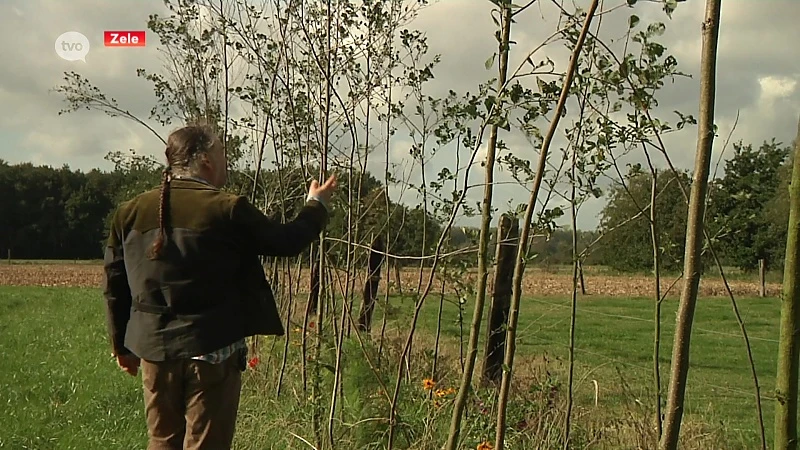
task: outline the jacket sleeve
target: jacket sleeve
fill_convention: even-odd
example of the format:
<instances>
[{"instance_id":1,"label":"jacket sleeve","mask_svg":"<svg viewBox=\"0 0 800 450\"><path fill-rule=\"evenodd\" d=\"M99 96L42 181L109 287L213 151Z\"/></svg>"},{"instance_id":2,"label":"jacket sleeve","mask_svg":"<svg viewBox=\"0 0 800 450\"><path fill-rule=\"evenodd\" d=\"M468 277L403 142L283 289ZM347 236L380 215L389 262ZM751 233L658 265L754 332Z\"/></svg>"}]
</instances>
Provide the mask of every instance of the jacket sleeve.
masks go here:
<instances>
[{"instance_id":1,"label":"jacket sleeve","mask_svg":"<svg viewBox=\"0 0 800 450\"><path fill-rule=\"evenodd\" d=\"M128 282L123 253L122 238L119 227L118 217L119 211L114 215L104 256L104 268L105 276L103 289L106 306L107 325L112 347L114 354L122 355L131 353L124 345L126 330L130 315L132 296Z\"/></svg>"},{"instance_id":2,"label":"jacket sleeve","mask_svg":"<svg viewBox=\"0 0 800 450\"><path fill-rule=\"evenodd\" d=\"M286 223L281 223L270 219L244 197L240 196L236 200L231 211L231 219L242 236L243 240L255 250L258 254L268 256L287 257L296 256L303 252L308 246L318 238L328 221L328 211L320 202L310 199L300 211L295 219Z\"/></svg>"}]
</instances>

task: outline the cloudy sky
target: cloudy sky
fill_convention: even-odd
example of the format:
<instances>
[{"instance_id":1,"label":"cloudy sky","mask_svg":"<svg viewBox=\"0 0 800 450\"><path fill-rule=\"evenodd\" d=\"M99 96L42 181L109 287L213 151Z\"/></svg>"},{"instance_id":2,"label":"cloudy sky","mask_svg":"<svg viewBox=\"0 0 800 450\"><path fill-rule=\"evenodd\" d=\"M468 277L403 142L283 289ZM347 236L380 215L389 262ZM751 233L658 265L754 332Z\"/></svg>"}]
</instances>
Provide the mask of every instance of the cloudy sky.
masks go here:
<instances>
[{"instance_id":1,"label":"cloudy sky","mask_svg":"<svg viewBox=\"0 0 800 450\"><path fill-rule=\"evenodd\" d=\"M0 53L4 56L0 74L0 158L12 163L27 162L57 166L66 164L75 169L110 168L103 158L109 151L131 149L158 156L164 154L162 144L141 126L92 111L58 115L64 104L61 95L51 91L61 83L65 71L75 71L85 76L129 110L145 118L154 101L151 85L136 76L137 67L157 71L160 64L158 50L153 38L145 48L104 48L103 30L144 30L150 13L166 14L162 0L1 0L0 5ZM738 113L739 121L732 138L756 144L774 138L788 144L793 140L800 111L800 67L800 29L795 21L800 15L800 0L724 0L719 50L716 119L722 137L715 142L715 156L719 153ZM495 49L489 0L439 0L422 10L411 26L426 33L431 52L443 55L430 88L431 95L451 89L461 92L476 90L476 85L490 76L483 64ZM655 2L640 1L635 8L619 8L602 17L603 36L622 36L630 14L636 13L644 23L663 21L668 29L660 41L678 60L680 70L695 76L691 79L682 79L665 87L660 97L662 117L670 119L672 109L696 116L699 87L697 76L700 59L700 26L703 17L704 1L688 0L668 19ZM550 1L541 0L518 18L511 36L517 43L511 58L512 66L556 29L557 19ZM91 46L85 62L61 60L53 47L57 37L66 31L77 31L87 36ZM666 140L673 159L680 168L691 168L694 159L696 131L693 127ZM596 201L585 206L579 218L579 228L594 228L602 202ZM527 197L524 191L499 186L496 202L501 208L510 198L522 203ZM509 137L518 156L534 158L533 150ZM398 143L392 151L396 159L407 155L407 148ZM555 50L552 56L561 71L566 56ZM604 11L625 2L606 0ZM575 1L581 5L589 4L586 0Z\"/></svg>"}]
</instances>

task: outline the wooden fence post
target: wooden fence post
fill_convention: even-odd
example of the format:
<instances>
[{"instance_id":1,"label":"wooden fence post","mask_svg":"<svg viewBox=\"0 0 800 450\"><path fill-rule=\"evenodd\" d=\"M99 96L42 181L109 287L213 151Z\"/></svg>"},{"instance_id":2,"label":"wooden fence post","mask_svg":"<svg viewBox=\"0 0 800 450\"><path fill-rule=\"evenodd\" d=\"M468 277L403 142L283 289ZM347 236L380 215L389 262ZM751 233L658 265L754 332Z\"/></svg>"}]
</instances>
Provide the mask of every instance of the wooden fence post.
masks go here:
<instances>
[{"instance_id":1,"label":"wooden fence post","mask_svg":"<svg viewBox=\"0 0 800 450\"><path fill-rule=\"evenodd\" d=\"M519 220L506 215L501 215L498 227L498 231L496 256L495 277L489 313L489 325L487 329L487 337L485 346L482 382L485 385L489 383L500 383L502 375L502 366L504 359L505 341L512 290L513 272L519 237Z\"/></svg>"},{"instance_id":2,"label":"wooden fence post","mask_svg":"<svg viewBox=\"0 0 800 450\"><path fill-rule=\"evenodd\" d=\"M579 276L580 286L582 295L586 295L586 290L585 283L583 265L583 263L580 259L578 262Z\"/></svg>"},{"instance_id":3,"label":"wooden fence post","mask_svg":"<svg viewBox=\"0 0 800 450\"><path fill-rule=\"evenodd\" d=\"M759 262L760 284L760 290L759 294L761 298L766 298L766 268L765 259L760 259Z\"/></svg>"},{"instance_id":4,"label":"wooden fence post","mask_svg":"<svg viewBox=\"0 0 800 450\"><path fill-rule=\"evenodd\" d=\"M378 236L372 242L368 265L368 275L364 286L362 307L359 316L358 328L360 332L368 333L371 328L371 322L380 281L381 277L381 267L384 260L384 252L385 248L382 237Z\"/></svg>"},{"instance_id":5,"label":"wooden fence post","mask_svg":"<svg viewBox=\"0 0 800 450\"><path fill-rule=\"evenodd\" d=\"M402 287L402 283L399 265L399 261L396 259L394 259L393 266L396 282L397 287L401 302L404 300L404 296Z\"/></svg>"}]
</instances>

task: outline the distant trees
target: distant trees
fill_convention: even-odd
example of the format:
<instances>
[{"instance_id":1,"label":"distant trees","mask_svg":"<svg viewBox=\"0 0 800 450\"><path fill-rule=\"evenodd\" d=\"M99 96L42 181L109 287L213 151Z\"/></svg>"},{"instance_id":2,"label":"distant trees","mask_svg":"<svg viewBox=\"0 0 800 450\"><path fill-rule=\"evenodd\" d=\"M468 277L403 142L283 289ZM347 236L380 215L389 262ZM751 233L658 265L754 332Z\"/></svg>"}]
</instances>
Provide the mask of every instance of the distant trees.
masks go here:
<instances>
[{"instance_id":1,"label":"distant trees","mask_svg":"<svg viewBox=\"0 0 800 450\"><path fill-rule=\"evenodd\" d=\"M116 204L159 184L162 166L160 162L133 152L111 152L105 158L115 165L110 172L71 170L67 165L59 169L23 164L12 165L0 159L0 226L0 254L5 258L10 248L12 257L22 259L100 259L109 216ZM756 149L750 144L734 143L734 155L725 163L725 175L713 181L710 191L707 228L719 245L718 252L726 263L745 270L757 269L759 259L766 259L769 269L781 269L785 249L790 169L789 148L772 139ZM652 248L648 218L652 175L638 166L631 166L624 183L610 187L597 230L580 230L578 252L597 241L587 254L586 265L599 264L620 271L648 271L652 269ZM360 180L360 189L354 185L354 195L360 203L362 236L389 233L388 253L415 256L431 255L444 226L433 214L418 207L388 202L388 212L383 182L369 173L356 173L353 180ZM684 249L687 207L675 175L666 170L658 176L656 207L663 267L667 270L680 270ZM277 220L294 215L305 199L304 185L308 183L301 169L282 169L282 188L276 169L261 170L255 198ZM533 266L547 267L568 264L572 261L571 236L569 230L555 229L550 233L532 238L530 245ZM478 228L455 227L449 231L449 250L477 246ZM227 191L250 196L253 186L254 170L231 170ZM332 212L330 238L345 240L348 226L346 208L339 208ZM346 244L333 240L331 244L331 258L346 258ZM348 191L348 175L340 173L343 196ZM680 178L687 187L691 182L690 172L680 172ZM474 265L474 256L465 253L461 259ZM490 246L495 245L493 228Z\"/></svg>"},{"instance_id":2,"label":"distant trees","mask_svg":"<svg viewBox=\"0 0 800 450\"><path fill-rule=\"evenodd\" d=\"M547 268L572 264L572 236L570 230L562 229L557 229L547 235L535 236L532 240L529 246L529 252L535 256L531 263L537 266ZM599 231L588 231L578 230L578 253L583 252L587 247L598 239L599 235ZM589 251L583 265L591 265L600 263L597 256Z\"/></svg>"},{"instance_id":3,"label":"distant trees","mask_svg":"<svg viewBox=\"0 0 800 450\"><path fill-rule=\"evenodd\" d=\"M710 183L706 226L714 240L719 243L718 252L724 263L745 270L758 269L760 259L765 259L769 269L780 269L786 241L786 225L788 217L789 148L774 140L764 142L756 150L752 145L739 142L733 145L734 155L725 162L725 175ZM652 175L633 165L627 174L625 185L617 184L609 189L608 200L600 215L599 233L605 234L595 250L596 262L620 271L648 271L652 269L652 247L648 218ZM687 205L675 174L664 170L657 180L656 218L659 224L659 238L663 269L668 270L679 270L683 263L687 213ZM692 182L690 172L681 172L680 180L687 188Z\"/></svg>"},{"instance_id":4,"label":"distant trees","mask_svg":"<svg viewBox=\"0 0 800 450\"><path fill-rule=\"evenodd\" d=\"M59 169L34 166L28 163L12 165L0 160L0 234L0 251L4 257L10 252L12 257L23 259L81 259L98 257L104 237L105 220L114 203L114 197L119 188L121 179L115 174L107 174L96 170L86 173L71 170L67 165Z\"/></svg>"},{"instance_id":5,"label":"distant trees","mask_svg":"<svg viewBox=\"0 0 800 450\"><path fill-rule=\"evenodd\" d=\"M633 271L652 270L653 254L649 217L652 177L652 173L643 171L639 166L633 166L627 175L625 185L614 186L609 189L608 202L602 211L599 229L600 233L605 235L598 245L596 256L598 263L619 271ZM692 178L686 171L677 175L666 172L657 177L655 214L658 225L662 268L668 270L675 270L681 267L684 250L687 212L687 205L680 189L679 181L688 186Z\"/></svg>"},{"instance_id":6,"label":"distant trees","mask_svg":"<svg viewBox=\"0 0 800 450\"><path fill-rule=\"evenodd\" d=\"M755 149L751 144L734 143L734 156L725 163L725 176L715 183L710 198L710 219L715 222L722 250L729 263L745 270L758 269L760 259L764 259L768 267L781 267L784 253L788 215L788 201L787 197L788 173L784 164L791 149L773 140ZM782 203L787 206L782 210L777 206Z\"/></svg>"},{"instance_id":7,"label":"distant trees","mask_svg":"<svg viewBox=\"0 0 800 450\"><path fill-rule=\"evenodd\" d=\"M114 164L114 169L108 172L94 170L84 173L65 166L59 169L27 163L12 165L0 160L0 238L0 251L4 258L10 249L14 259L101 259L109 219L116 205L140 193L159 186L162 166L158 161L135 153L112 152L106 158ZM366 173L356 196L362 205L360 220L364 234L385 235L388 222L390 240L387 250L393 254L411 256L431 254L443 227L429 213L423 234L423 209L390 202L387 211L382 182ZM279 190L276 170L262 170L258 199L266 199L265 212L277 220L292 219L305 200L306 179L298 169L296 174L282 172L283 187ZM252 189L253 170L231 171L226 191L246 196ZM347 209L335 206L330 220L329 237L345 241L347 230ZM346 258L347 246L334 240L328 255L336 261ZM344 192L348 190L347 177L339 174Z\"/></svg>"}]
</instances>

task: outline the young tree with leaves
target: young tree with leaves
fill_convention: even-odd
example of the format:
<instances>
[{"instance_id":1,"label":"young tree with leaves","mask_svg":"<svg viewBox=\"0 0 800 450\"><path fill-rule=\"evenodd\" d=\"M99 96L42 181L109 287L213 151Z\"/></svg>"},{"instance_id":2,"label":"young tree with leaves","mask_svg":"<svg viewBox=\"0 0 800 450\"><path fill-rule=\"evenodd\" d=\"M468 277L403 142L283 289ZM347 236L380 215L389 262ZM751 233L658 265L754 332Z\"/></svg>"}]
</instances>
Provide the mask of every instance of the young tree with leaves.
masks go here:
<instances>
[{"instance_id":1,"label":"young tree with leaves","mask_svg":"<svg viewBox=\"0 0 800 450\"><path fill-rule=\"evenodd\" d=\"M689 206L684 265L684 281L676 323L676 327L671 364L671 372L664 429L660 445L661 450L675 450L678 446L682 416L684 412L684 399L689 367L689 357L690 341L701 273L701 253L703 244L704 215L714 133L714 107L716 88L716 66L721 0L706 0L705 19L702 26L702 52L700 68L700 102L698 118L698 139L694 173Z\"/></svg>"},{"instance_id":2,"label":"young tree with leaves","mask_svg":"<svg viewBox=\"0 0 800 450\"><path fill-rule=\"evenodd\" d=\"M800 326L800 121L799 121L794 153L792 175L789 192L790 204L784 268L783 287L781 302L781 314L776 387L775 436L775 449L786 450L798 448L797 418L798 408L798 372L800 372L800 335L796 332Z\"/></svg>"}]
</instances>

